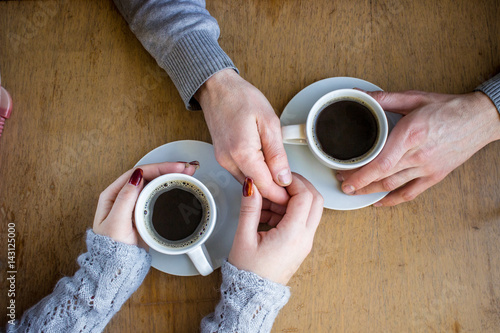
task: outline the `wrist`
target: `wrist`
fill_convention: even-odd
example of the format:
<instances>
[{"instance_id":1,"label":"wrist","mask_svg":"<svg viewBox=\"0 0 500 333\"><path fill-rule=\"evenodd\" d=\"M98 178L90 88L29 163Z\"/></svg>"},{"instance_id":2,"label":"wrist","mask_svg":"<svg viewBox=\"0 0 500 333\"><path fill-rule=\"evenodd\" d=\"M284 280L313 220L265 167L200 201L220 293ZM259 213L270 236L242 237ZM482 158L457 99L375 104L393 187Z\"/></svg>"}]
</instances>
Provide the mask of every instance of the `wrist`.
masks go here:
<instances>
[{"instance_id":1,"label":"wrist","mask_svg":"<svg viewBox=\"0 0 500 333\"><path fill-rule=\"evenodd\" d=\"M226 68L214 74L202 84L202 86L198 89L194 95L195 100L196 99L203 109L203 104L207 105L210 100L219 100L225 92L230 91L232 86L235 79L240 79L240 76L231 68Z\"/></svg>"},{"instance_id":2,"label":"wrist","mask_svg":"<svg viewBox=\"0 0 500 333\"><path fill-rule=\"evenodd\" d=\"M470 97L473 104L474 111L480 115L482 121L479 123L484 124L485 144L498 140L500 140L500 114L496 107L492 101L487 95L480 91L477 91L470 94Z\"/></svg>"}]
</instances>

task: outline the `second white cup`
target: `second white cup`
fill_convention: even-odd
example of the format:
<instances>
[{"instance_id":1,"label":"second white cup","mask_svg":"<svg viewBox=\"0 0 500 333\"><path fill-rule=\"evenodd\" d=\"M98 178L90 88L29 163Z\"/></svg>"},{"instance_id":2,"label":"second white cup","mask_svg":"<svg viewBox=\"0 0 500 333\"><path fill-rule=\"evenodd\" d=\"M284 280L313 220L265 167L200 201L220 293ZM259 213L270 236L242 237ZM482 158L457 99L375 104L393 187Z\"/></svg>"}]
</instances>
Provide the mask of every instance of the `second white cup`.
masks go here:
<instances>
[{"instance_id":1,"label":"second white cup","mask_svg":"<svg viewBox=\"0 0 500 333\"><path fill-rule=\"evenodd\" d=\"M310 110L305 124L290 125L282 127L283 142L286 144L307 145L318 161L330 168L338 170L347 170L359 168L373 160L382 150L386 142L389 130L386 114L378 102L366 93L353 89L339 89L326 94L316 101Z\"/></svg>"}]
</instances>

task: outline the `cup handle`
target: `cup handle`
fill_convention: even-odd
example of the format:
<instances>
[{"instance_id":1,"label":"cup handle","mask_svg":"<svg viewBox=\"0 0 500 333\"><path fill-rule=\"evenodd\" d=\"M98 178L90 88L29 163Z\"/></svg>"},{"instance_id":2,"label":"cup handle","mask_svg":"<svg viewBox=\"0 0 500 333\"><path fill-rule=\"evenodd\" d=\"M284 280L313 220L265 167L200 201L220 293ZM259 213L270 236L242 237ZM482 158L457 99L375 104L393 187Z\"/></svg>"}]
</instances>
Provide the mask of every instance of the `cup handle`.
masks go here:
<instances>
[{"instance_id":1,"label":"cup handle","mask_svg":"<svg viewBox=\"0 0 500 333\"><path fill-rule=\"evenodd\" d=\"M191 251L187 253L192 262L200 274L204 276L211 274L214 270L210 256L206 248L205 244L200 245L202 246L197 247Z\"/></svg>"},{"instance_id":2,"label":"cup handle","mask_svg":"<svg viewBox=\"0 0 500 333\"><path fill-rule=\"evenodd\" d=\"M283 143L287 144L302 145L307 145L306 126L306 124L300 124L298 125L292 125L284 126L281 128L282 132Z\"/></svg>"}]
</instances>

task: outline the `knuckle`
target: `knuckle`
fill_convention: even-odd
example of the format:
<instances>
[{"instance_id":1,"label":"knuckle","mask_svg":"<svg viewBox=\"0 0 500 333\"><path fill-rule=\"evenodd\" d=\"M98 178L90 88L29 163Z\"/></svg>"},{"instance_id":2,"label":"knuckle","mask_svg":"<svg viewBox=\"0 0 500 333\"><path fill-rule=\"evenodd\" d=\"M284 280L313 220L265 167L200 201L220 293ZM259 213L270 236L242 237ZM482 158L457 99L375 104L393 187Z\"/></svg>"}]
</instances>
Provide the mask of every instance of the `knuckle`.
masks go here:
<instances>
[{"instance_id":1,"label":"knuckle","mask_svg":"<svg viewBox=\"0 0 500 333\"><path fill-rule=\"evenodd\" d=\"M225 168L231 165L232 163L232 159L230 155L224 151L216 150L215 152L215 156L217 161L221 166Z\"/></svg>"},{"instance_id":2,"label":"knuckle","mask_svg":"<svg viewBox=\"0 0 500 333\"><path fill-rule=\"evenodd\" d=\"M384 157L378 161L378 170L383 174L387 173L388 172L393 168L393 164L392 160L386 157Z\"/></svg>"},{"instance_id":3,"label":"knuckle","mask_svg":"<svg viewBox=\"0 0 500 333\"><path fill-rule=\"evenodd\" d=\"M384 190L385 191L392 191L397 188L397 185L395 181L392 177L389 177L382 180L382 187Z\"/></svg>"},{"instance_id":4,"label":"knuckle","mask_svg":"<svg viewBox=\"0 0 500 333\"><path fill-rule=\"evenodd\" d=\"M99 195L98 201L101 202L105 200L106 200L107 194L108 193L104 190L105 191L102 191Z\"/></svg>"},{"instance_id":5,"label":"knuckle","mask_svg":"<svg viewBox=\"0 0 500 333\"><path fill-rule=\"evenodd\" d=\"M410 201L416 198L417 196L417 194L413 192L408 191L404 191L401 196L404 201Z\"/></svg>"},{"instance_id":6,"label":"knuckle","mask_svg":"<svg viewBox=\"0 0 500 333\"><path fill-rule=\"evenodd\" d=\"M318 192L316 192L315 194L314 192L313 198L314 202L316 202L322 206L323 206L324 202L324 199L322 195Z\"/></svg>"},{"instance_id":7,"label":"knuckle","mask_svg":"<svg viewBox=\"0 0 500 333\"><path fill-rule=\"evenodd\" d=\"M249 163L253 157L253 154L250 153L250 149L246 146L241 144L238 144L231 148L229 152L231 159L239 165L246 163Z\"/></svg>"},{"instance_id":8,"label":"knuckle","mask_svg":"<svg viewBox=\"0 0 500 333\"><path fill-rule=\"evenodd\" d=\"M410 128L406 133L404 140L404 146L409 149L417 146L421 144L424 140L427 134L425 129L421 128Z\"/></svg>"}]
</instances>

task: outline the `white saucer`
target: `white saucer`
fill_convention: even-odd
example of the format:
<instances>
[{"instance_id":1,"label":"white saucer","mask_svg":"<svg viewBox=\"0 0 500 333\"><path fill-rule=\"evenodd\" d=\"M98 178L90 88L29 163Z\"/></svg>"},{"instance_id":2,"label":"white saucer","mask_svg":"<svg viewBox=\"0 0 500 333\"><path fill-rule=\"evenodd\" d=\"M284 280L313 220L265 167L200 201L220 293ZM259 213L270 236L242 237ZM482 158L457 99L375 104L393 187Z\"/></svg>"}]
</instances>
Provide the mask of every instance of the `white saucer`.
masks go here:
<instances>
[{"instance_id":1,"label":"white saucer","mask_svg":"<svg viewBox=\"0 0 500 333\"><path fill-rule=\"evenodd\" d=\"M336 210L352 210L362 208L370 205L380 200L388 194L388 192L383 192L364 195L360 195L350 196L343 193L340 188L340 184L335 177L335 171L324 166L314 157L307 146L285 144L285 150L286 150L291 170L300 174L309 180L324 197L324 207ZM348 88L359 88L368 91L382 90L381 88L369 82L360 79L348 77L334 77L315 82L302 90L292 98L285 108L280 118L282 126L305 123L310 109L319 98L329 92L334 90ZM402 115L386 112L390 131L398 121Z\"/></svg>"},{"instance_id":2,"label":"white saucer","mask_svg":"<svg viewBox=\"0 0 500 333\"><path fill-rule=\"evenodd\" d=\"M213 146L205 142L187 140L168 143L153 150L143 157L135 166L153 163L183 161L189 162L196 160L200 162L200 167L193 176L199 180L210 190L216 202L218 218L214 231L206 243L206 247L211 257L215 269L220 267L223 261L229 254L237 227L241 200L241 185L234 179L232 175L219 165L215 158ZM150 248L152 259L152 266L160 271L179 276L193 276L199 274L187 255L169 255L160 253Z\"/></svg>"}]
</instances>

